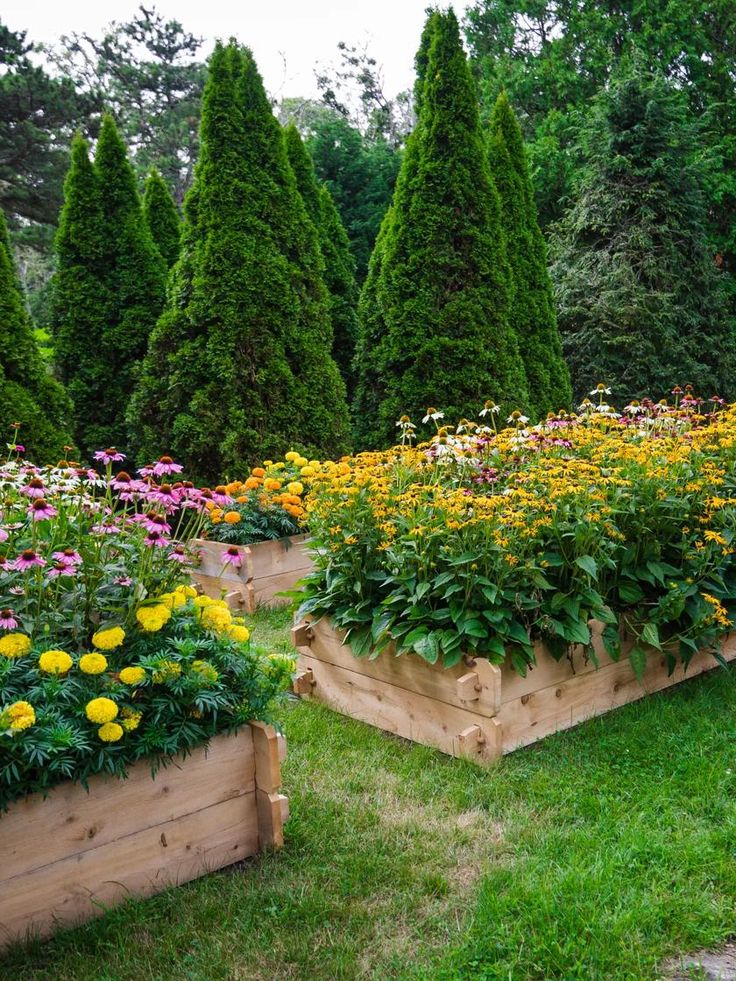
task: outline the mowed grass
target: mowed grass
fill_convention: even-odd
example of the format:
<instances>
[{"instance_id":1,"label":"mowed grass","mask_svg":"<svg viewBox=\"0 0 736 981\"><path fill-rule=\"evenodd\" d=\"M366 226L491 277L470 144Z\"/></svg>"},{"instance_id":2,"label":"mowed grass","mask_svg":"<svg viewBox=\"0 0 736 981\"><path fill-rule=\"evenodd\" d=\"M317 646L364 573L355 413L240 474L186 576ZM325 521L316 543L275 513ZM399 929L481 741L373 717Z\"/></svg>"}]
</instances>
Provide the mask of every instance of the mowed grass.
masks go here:
<instances>
[{"instance_id":1,"label":"mowed grass","mask_svg":"<svg viewBox=\"0 0 736 981\"><path fill-rule=\"evenodd\" d=\"M719 944L736 931L736 674L721 669L510 755L487 771L397 739L312 704L291 704L282 717L290 748L283 775L292 813L285 848L144 901L134 901L81 928L62 933L49 943L14 948L0 960L0 978L90 981L333 979L579 979L585 981L659 978L663 958ZM288 649L288 613L263 613L255 617L258 639Z\"/></svg>"}]
</instances>

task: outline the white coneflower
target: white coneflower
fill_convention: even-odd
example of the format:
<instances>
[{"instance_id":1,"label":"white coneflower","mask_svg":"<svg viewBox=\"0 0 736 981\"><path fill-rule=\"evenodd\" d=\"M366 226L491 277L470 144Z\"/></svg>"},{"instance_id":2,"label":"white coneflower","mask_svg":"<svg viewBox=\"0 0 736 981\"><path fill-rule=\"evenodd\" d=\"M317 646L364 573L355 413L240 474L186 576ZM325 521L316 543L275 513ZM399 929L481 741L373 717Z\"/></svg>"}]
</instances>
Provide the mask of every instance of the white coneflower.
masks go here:
<instances>
[{"instance_id":1,"label":"white coneflower","mask_svg":"<svg viewBox=\"0 0 736 981\"><path fill-rule=\"evenodd\" d=\"M430 421L436 421L440 419L444 418L444 412L442 412L433 407L429 407L426 412L426 415L422 418L422 423L425 424Z\"/></svg>"}]
</instances>

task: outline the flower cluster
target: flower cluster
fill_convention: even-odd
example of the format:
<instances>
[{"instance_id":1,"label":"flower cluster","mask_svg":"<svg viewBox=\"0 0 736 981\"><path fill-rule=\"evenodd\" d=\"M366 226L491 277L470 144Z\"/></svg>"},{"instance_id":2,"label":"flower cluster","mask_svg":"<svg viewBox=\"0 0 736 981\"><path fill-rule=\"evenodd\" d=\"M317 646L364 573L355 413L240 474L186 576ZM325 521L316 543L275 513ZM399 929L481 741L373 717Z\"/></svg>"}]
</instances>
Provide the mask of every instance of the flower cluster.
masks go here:
<instances>
[{"instance_id":1,"label":"flower cluster","mask_svg":"<svg viewBox=\"0 0 736 981\"><path fill-rule=\"evenodd\" d=\"M6 634L0 643L0 811L12 800L68 779L84 780L99 771L123 774L128 766L144 756L156 762L205 741L218 732L233 729L253 718L269 719L275 703L287 688L294 670L294 661L281 655L271 656L250 643L250 633L242 618L234 616L223 601L197 595L193 586L182 584L136 603L131 627L103 626L88 638L87 648L52 648L19 632Z\"/></svg>"},{"instance_id":2,"label":"flower cluster","mask_svg":"<svg viewBox=\"0 0 736 981\"><path fill-rule=\"evenodd\" d=\"M559 413L532 427L520 412L504 413L493 403L485 403L477 421L465 419L450 427L438 409L428 409L424 420L436 429L429 441L413 447L414 427L401 421L402 444L386 452L361 454L313 482L306 509L317 569L309 578L302 614L329 615L345 629L357 654L394 642L399 652L411 651L449 666L467 652L500 662L508 657L522 674L534 660L534 642L540 638L557 658L578 643L594 656L589 621L600 620L608 656L618 658L623 643L632 647L631 663L642 672L648 651L656 648L673 669L678 657L686 663L700 647L715 648L736 615L736 406L725 406L721 399L700 400L689 390L675 390L669 400L632 402L619 414L609 402L609 390L601 384L576 413Z\"/></svg>"}]
</instances>

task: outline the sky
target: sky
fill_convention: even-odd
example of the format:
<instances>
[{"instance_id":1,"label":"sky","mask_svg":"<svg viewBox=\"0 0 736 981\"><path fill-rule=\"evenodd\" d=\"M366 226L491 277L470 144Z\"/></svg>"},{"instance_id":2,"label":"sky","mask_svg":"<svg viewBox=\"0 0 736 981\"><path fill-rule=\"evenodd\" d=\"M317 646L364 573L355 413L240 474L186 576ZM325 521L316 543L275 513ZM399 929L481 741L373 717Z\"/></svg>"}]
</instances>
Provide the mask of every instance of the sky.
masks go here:
<instances>
[{"instance_id":1,"label":"sky","mask_svg":"<svg viewBox=\"0 0 736 981\"><path fill-rule=\"evenodd\" d=\"M337 43L342 40L361 46L367 42L369 51L383 67L386 94L391 96L410 87L413 81L413 61L429 0L362 0L358 2L339 2L333 0L199 0L147 0L168 19L176 19L189 31L206 39L205 49L209 52L216 38L228 39L232 34L252 49L269 93L276 98L317 95L313 68L337 63ZM139 5L136 0L8 0L2 0L2 21L13 30L27 30L29 41L52 43L61 35L75 32L96 35L112 20L123 21L129 20ZM459 18L468 4L467 0L458 0L454 6Z\"/></svg>"}]
</instances>

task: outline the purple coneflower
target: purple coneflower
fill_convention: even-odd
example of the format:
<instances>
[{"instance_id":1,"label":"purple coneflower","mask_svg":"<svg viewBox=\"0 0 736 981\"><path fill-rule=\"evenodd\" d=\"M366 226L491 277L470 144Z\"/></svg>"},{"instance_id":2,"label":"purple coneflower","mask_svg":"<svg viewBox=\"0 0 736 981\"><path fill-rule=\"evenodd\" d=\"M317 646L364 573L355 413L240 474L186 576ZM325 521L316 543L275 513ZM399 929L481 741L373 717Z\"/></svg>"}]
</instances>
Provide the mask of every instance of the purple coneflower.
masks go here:
<instances>
[{"instance_id":1,"label":"purple coneflower","mask_svg":"<svg viewBox=\"0 0 736 981\"><path fill-rule=\"evenodd\" d=\"M56 516L58 512L44 497L34 498L27 511L28 515L35 521L43 520L52 518Z\"/></svg>"},{"instance_id":2,"label":"purple coneflower","mask_svg":"<svg viewBox=\"0 0 736 981\"><path fill-rule=\"evenodd\" d=\"M73 565L56 562L48 571L48 578L55 578L60 576L73 577L77 575L77 567Z\"/></svg>"},{"instance_id":3,"label":"purple coneflower","mask_svg":"<svg viewBox=\"0 0 736 981\"><path fill-rule=\"evenodd\" d=\"M172 510L178 507L181 495L181 491L177 490L169 484L163 484L159 486L151 488L148 497L151 502L155 502L163 505Z\"/></svg>"},{"instance_id":4,"label":"purple coneflower","mask_svg":"<svg viewBox=\"0 0 736 981\"><path fill-rule=\"evenodd\" d=\"M118 451L116 447L111 447L104 450L94 452L94 459L107 465L116 462L120 462L125 459L125 455Z\"/></svg>"},{"instance_id":5,"label":"purple coneflower","mask_svg":"<svg viewBox=\"0 0 736 981\"><path fill-rule=\"evenodd\" d=\"M26 549L12 562L12 567L17 571L26 571L36 566L42 567L46 565L46 560L31 549Z\"/></svg>"},{"instance_id":6,"label":"purple coneflower","mask_svg":"<svg viewBox=\"0 0 736 981\"><path fill-rule=\"evenodd\" d=\"M52 557L58 562L64 565L74 566L81 564L83 560L80 554L72 549L68 548L61 551L57 551L52 554Z\"/></svg>"},{"instance_id":7,"label":"purple coneflower","mask_svg":"<svg viewBox=\"0 0 736 981\"><path fill-rule=\"evenodd\" d=\"M169 543L165 536L160 532L156 530L150 530L144 540L144 544L150 547L166 547Z\"/></svg>"},{"instance_id":8,"label":"purple coneflower","mask_svg":"<svg viewBox=\"0 0 736 981\"><path fill-rule=\"evenodd\" d=\"M170 526L163 515L152 513L144 513L141 517L140 522L147 532L159 532L165 534L170 534L171 530Z\"/></svg>"},{"instance_id":9,"label":"purple coneflower","mask_svg":"<svg viewBox=\"0 0 736 981\"><path fill-rule=\"evenodd\" d=\"M127 576L119 576L114 580L115 584L120 586L127 587L133 584L133 579Z\"/></svg>"},{"instance_id":10,"label":"purple coneflower","mask_svg":"<svg viewBox=\"0 0 736 981\"><path fill-rule=\"evenodd\" d=\"M190 560L184 547L180 544L174 546L168 556L168 559L182 564L188 563Z\"/></svg>"},{"instance_id":11,"label":"purple coneflower","mask_svg":"<svg viewBox=\"0 0 736 981\"><path fill-rule=\"evenodd\" d=\"M14 630L18 625L18 623L14 616L12 609L4 609L0 611L0 629L7 630Z\"/></svg>"},{"instance_id":12,"label":"purple coneflower","mask_svg":"<svg viewBox=\"0 0 736 981\"><path fill-rule=\"evenodd\" d=\"M176 463L170 456L162 456L153 466L151 470L152 474L158 477L169 474L180 473L183 471L183 466Z\"/></svg>"},{"instance_id":13,"label":"purple coneflower","mask_svg":"<svg viewBox=\"0 0 736 981\"><path fill-rule=\"evenodd\" d=\"M44 498L46 491L44 483L42 479L38 477L32 477L29 481L27 485L21 488L20 493L32 498Z\"/></svg>"},{"instance_id":14,"label":"purple coneflower","mask_svg":"<svg viewBox=\"0 0 736 981\"><path fill-rule=\"evenodd\" d=\"M242 557L237 546L228 547L223 556L223 566L232 565L235 569L239 569L242 565Z\"/></svg>"},{"instance_id":15,"label":"purple coneflower","mask_svg":"<svg viewBox=\"0 0 736 981\"><path fill-rule=\"evenodd\" d=\"M4 528L0 528L0 542L3 542L7 540L9 536L9 533Z\"/></svg>"},{"instance_id":16,"label":"purple coneflower","mask_svg":"<svg viewBox=\"0 0 736 981\"><path fill-rule=\"evenodd\" d=\"M113 535L120 534L120 529L114 522L104 521L94 525L90 530L92 534Z\"/></svg>"}]
</instances>

